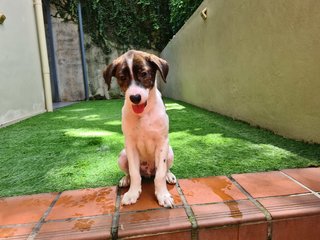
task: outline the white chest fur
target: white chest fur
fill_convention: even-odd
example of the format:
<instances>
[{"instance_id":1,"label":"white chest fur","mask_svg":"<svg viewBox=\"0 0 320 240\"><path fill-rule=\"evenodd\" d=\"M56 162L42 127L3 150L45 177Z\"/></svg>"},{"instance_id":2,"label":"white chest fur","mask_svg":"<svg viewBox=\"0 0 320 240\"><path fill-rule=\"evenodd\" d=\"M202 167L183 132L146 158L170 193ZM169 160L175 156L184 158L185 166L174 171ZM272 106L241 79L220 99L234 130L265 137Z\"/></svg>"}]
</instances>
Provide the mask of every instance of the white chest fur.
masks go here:
<instances>
[{"instance_id":1,"label":"white chest fur","mask_svg":"<svg viewBox=\"0 0 320 240\"><path fill-rule=\"evenodd\" d=\"M122 128L126 141L130 141L130 145L134 146L137 150L137 154L139 155L141 173L144 175L154 175L155 167L155 154L158 143L163 142L163 140L168 138L168 132L169 124L168 117L165 111L165 107L162 101L160 92L156 89L152 96L149 100L145 112L141 116L134 114L130 108L131 104L127 102L125 104L122 111Z\"/></svg>"}]
</instances>

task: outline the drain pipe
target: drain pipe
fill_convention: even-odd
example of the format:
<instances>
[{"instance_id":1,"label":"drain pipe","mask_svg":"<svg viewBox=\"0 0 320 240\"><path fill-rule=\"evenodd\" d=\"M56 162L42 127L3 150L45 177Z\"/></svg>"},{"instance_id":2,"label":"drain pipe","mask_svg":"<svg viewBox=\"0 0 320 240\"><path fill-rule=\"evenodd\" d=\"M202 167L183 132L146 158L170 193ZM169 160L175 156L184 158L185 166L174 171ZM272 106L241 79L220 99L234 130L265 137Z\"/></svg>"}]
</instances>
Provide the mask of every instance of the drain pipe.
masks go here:
<instances>
[{"instance_id":1,"label":"drain pipe","mask_svg":"<svg viewBox=\"0 0 320 240\"><path fill-rule=\"evenodd\" d=\"M43 4L44 8L42 9L46 9L46 15L45 17L47 21L47 29L48 29L46 33L48 33L47 39L48 39L47 45L48 49L48 54L52 55L51 56L51 62L49 61L50 72L52 93L53 94L52 99L53 102L60 102L59 86L58 82L57 69L55 46L53 38L53 33L51 15L51 10L50 8L51 4L51 0L44 0L42 4ZM49 59L50 61L50 56Z\"/></svg>"},{"instance_id":2,"label":"drain pipe","mask_svg":"<svg viewBox=\"0 0 320 240\"><path fill-rule=\"evenodd\" d=\"M43 15L42 2L41 0L33 0L34 7L35 11L37 30L39 45L40 57L41 59L42 75L43 82L44 88L46 111L51 112L53 111L52 101L52 97L50 79L50 73L48 57L46 42L45 31Z\"/></svg>"},{"instance_id":3,"label":"drain pipe","mask_svg":"<svg viewBox=\"0 0 320 240\"><path fill-rule=\"evenodd\" d=\"M78 20L80 40L81 58L83 73L84 84L85 96L85 100L89 100L88 83L87 70L86 63L86 59L84 43L84 37L83 26L82 15L81 4L79 0L78 7Z\"/></svg>"}]
</instances>

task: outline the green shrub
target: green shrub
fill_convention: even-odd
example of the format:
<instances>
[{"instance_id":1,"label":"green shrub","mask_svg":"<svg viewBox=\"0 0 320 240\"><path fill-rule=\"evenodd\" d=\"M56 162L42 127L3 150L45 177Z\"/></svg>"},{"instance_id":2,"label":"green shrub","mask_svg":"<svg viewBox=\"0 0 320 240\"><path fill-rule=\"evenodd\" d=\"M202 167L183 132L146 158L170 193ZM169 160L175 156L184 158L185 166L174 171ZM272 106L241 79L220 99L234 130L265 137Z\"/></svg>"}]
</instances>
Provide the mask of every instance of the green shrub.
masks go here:
<instances>
[{"instance_id":1,"label":"green shrub","mask_svg":"<svg viewBox=\"0 0 320 240\"><path fill-rule=\"evenodd\" d=\"M170 3L170 22L173 33L176 33L183 26L185 22L193 13L200 4L201 4L202 0L171 0Z\"/></svg>"},{"instance_id":2,"label":"green shrub","mask_svg":"<svg viewBox=\"0 0 320 240\"><path fill-rule=\"evenodd\" d=\"M202 0L132 0L92 0L88 1L81 1L82 6L83 22L84 31L89 34L93 42L103 50L105 54L109 54L112 46L120 50L125 50L129 48L150 49L161 51L172 37L192 14L202 1ZM79 0L50 0L57 10L56 17L60 17L67 21L77 21L77 7Z\"/></svg>"}]
</instances>

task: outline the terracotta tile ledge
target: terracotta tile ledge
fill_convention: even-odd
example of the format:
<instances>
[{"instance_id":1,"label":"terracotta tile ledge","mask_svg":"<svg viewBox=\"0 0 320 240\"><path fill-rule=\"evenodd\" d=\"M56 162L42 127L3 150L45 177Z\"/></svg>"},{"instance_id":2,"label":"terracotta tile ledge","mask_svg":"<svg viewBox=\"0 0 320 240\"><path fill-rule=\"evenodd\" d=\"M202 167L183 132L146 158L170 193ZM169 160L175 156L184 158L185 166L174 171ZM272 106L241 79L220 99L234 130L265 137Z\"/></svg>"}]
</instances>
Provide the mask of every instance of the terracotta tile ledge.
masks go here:
<instances>
[{"instance_id":1,"label":"terracotta tile ledge","mask_svg":"<svg viewBox=\"0 0 320 240\"><path fill-rule=\"evenodd\" d=\"M130 206L120 206L120 199L128 189L121 189L115 186L102 188L67 191L60 193L50 193L4 198L0 198L0 239L136 239L151 240L162 239L200 239L237 240L288 240L313 239L320 234L320 168L304 168L260 173L234 174L229 178L224 176L189 179L180 179L176 185L167 185L176 203L175 208L171 209L162 208L157 203L154 193L153 181L147 180L143 181L142 193L137 203Z\"/></svg>"}]
</instances>

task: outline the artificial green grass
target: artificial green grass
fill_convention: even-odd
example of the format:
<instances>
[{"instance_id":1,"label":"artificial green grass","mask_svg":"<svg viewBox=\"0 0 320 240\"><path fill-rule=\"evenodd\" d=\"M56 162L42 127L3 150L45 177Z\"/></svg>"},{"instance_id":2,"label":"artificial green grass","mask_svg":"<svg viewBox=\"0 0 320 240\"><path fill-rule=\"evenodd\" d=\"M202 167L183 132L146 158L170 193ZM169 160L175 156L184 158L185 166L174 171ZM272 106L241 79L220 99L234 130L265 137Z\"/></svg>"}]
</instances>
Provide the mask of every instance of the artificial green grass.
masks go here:
<instances>
[{"instance_id":1,"label":"artificial green grass","mask_svg":"<svg viewBox=\"0 0 320 240\"><path fill-rule=\"evenodd\" d=\"M121 129L121 108L124 100L112 100L108 101L96 101L84 102L60 109L52 113L45 113L5 128L0 129L0 196L8 196L46 192L50 192L81 188L116 185L123 174L117 166L117 157L122 148L124 140ZM277 170L287 168L307 167L320 165L320 144L309 144L283 138L268 131L252 127L245 123L238 121L180 102L167 99L166 104L170 122L170 142L175 153L175 162L172 170L178 178L187 178L217 175L228 175L236 173Z\"/></svg>"}]
</instances>

